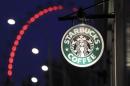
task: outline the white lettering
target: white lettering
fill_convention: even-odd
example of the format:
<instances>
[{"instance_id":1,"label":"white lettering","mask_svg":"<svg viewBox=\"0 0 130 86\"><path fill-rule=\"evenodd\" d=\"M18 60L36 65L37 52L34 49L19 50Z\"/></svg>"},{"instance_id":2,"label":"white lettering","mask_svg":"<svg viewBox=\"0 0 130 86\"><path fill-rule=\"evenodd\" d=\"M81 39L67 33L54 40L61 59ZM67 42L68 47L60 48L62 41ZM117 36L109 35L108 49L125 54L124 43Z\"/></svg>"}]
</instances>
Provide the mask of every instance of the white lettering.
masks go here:
<instances>
[{"instance_id":1,"label":"white lettering","mask_svg":"<svg viewBox=\"0 0 130 86\"><path fill-rule=\"evenodd\" d=\"M69 55L68 53L68 57L70 60L73 56L74 55L70 53Z\"/></svg>"},{"instance_id":2,"label":"white lettering","mask_svg":"<svg viewBox=\"0 0 130 86\"><path fill-rule=\"evenodd\" d=\"M69 44L71 42L68 40L64 40L65 45L66 44Z\"/></svg>"},{"instance_id":3,"label":"white lettering","mask_svg":"<svg viewBox=\"0 0 130 86\"><path fill-rule=\"evenodd\" d=\"M77 62L77 57L72 57L72 61L75 62Z\"/></svg>"},{"instance_id":4,"label":"white lettering","mask_svg":"<svg viewBox=\"0 0 130 86\"><path fill-rule=\"evenodd\" d=\"M82 62L82 58L78 58L78 63L81 63Z\"/></svg>"},{"instance_id":5,"label":"white lettering","mask_svg":"<svg viewBox=\"0 0 130 86\"><path fill-rule=\"evenodd\" d=\"M90 62L92 62L92 59L89 57L87 57L87 61Z\"/></svg>"},{"instance_id":6,"label":"white lettering","mask_svg":"<svg viewBox=\"0 0 130 86\"><path fill-rule=\"evenodd\" d=\"M83 58L83 63L84 65L87 61L86 58Z\"/></svg>"},{"instance_id":7,"label":"white lettering","mask_svg":"<svg viewBox=\"0 0 130 86\"><path fill-rule=\"evenodd\" d=\"M75 34L79 33L78 29L75 29L73 30Z\"/></svg>"},{"instance_id":8,"label":"white lettering","mask_svg":"<svg viewBox=\"0 0 130 86\"><path fill-rule=\"evenodd\" d=\"M95 39L95 44L97 44L101 43L99 39L97 39L96 41Z\"/></svg>"},{"instance_id":9,"label":"white lettering","mask_svg":"<svg viewBox=\"0 0 130 86\"><path fill-rule=\"evenodd\" d=\"M91 54L91 57L93 60L97 58L96 57L94 54Z\"/></svg>"},{"instance_id":10,"label":"white lettering","mask_svg":"<svg viewBox=\"0 0 130 86\"><path fill-rule=\"evenodd\" d=\"M69 39L70 40L71 39L68 34L65 38L65 39Z\"/></svg>"},{"instance_id":11,"label":"white lettering","mask_svg":"<svg viewBox=\"0 0 130 86\"><path fill-rule=\"evenodd\" d=\"M75 34L71 32L69 32L70 39L71 38L75 35Z\"/></svg>"}]
</instances>

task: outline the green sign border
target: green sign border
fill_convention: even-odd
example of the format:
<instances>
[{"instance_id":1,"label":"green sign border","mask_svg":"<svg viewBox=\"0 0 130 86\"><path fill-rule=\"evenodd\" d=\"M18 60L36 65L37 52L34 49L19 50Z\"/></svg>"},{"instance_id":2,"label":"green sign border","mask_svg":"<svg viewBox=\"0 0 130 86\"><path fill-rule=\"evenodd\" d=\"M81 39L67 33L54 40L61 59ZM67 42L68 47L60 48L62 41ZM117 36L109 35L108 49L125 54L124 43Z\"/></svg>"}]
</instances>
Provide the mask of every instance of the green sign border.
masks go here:
<instances>
[{"instance_id":1,"label":"green sign border","mask_svg":"<svg viewBox=\"0 0 130 86\"><path fill-rule=\"evenodd\" d=\"M103 38L98 30L91 26L86 24L80 24L76 25L67 30L63 36L61 43L61 50L64 57L68 62L74 66L79 67L89 67L95 64L101 57L103 53L104 49L104 43ZM72 62L68 59L69 58L65 56L67 55L64 54L63 46L63 42L66 35L70 30L77 27L78 26L85 26L90 28L96 32L99 36L101 40L102 46L102 47L101 51L99 55L94 61L89 64L83 65L76 64Z\"/></svg>"}]
</instances>

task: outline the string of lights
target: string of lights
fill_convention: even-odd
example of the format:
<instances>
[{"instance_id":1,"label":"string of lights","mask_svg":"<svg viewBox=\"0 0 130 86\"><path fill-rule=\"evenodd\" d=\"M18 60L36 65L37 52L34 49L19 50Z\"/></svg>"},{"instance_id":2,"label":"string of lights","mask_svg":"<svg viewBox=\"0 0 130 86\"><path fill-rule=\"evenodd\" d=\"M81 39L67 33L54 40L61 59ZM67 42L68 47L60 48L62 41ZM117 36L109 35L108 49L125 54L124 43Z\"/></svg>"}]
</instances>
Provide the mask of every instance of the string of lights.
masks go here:
<instances>
[{"instance_id":1,"label":"string of lights","mask_svg":"<svg viewBox=\"0 0 130 86\"><path fill-rule=\"evenodd\" d=\"M52 6L42 10L35 14L34 15L34 16L29 19L25 25L23 25L23 26L19 31L18 35L17 35L12 47L9 58L8 62L9 60L8 65L8 69L7 74L10 79L11 79L11 78L13 74L13 65L16 53L17 49L18 46L20 41L25 33L29 28L29 26L39 18L48 13L54 11L62 10L63 8L63 6L59 5L55 6Z\"/></svg>"}]
</instances>

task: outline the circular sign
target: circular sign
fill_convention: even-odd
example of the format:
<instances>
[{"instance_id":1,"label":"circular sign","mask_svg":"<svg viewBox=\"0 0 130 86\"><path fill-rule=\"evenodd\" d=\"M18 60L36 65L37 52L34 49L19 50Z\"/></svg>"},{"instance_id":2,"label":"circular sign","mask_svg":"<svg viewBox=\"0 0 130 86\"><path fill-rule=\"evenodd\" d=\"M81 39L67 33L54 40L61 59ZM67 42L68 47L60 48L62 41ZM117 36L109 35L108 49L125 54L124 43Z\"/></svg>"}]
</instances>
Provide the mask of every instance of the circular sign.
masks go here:
<instances>
[{"instance_id":1,"label":"circular sign","mask_svg":"<svg viewBox=\"0 0 130 86\"><path fill-rule=\"evenodd\" d=\"M83 24L79 24L77 25L76 25L70 28L64 35L62 39L61 46L62 53L65 59L71 64L78 67L88 67L94 65L101 57L103 53L104 47L104 42L102 37L100 33L93 27L89 25Z\"/></svg>"}]
</instances>

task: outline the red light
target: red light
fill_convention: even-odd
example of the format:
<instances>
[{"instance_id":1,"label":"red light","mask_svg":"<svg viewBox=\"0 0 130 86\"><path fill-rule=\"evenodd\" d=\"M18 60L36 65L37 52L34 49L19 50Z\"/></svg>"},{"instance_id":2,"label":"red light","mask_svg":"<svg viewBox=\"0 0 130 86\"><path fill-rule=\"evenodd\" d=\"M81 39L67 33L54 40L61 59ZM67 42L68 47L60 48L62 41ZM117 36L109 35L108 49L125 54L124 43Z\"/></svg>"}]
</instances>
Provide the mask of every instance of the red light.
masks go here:
<instances>
[{"instance_id":1,"label":"red light","mask_svg":"<svg viewBox=\"0 0 130 86\"><path fill-rule=\"evenodd\" d=\"M16 46L13 46L12 49L12 51L16 51Z\"/></svg>"},{"instance_id":2,"label":"red light","mask_svg":"<svg viewBox=\"0 0 130 86\"><path fill-rule=\"evenodd\" d=\"M10 54L10 57L14 57L15 56L15 52L12 51Z\"/></svg>"},{"instance_id":3,"label":"red light","mask_svg":"<svg viewBox=\"0 0 130 86\"><path fill-rule=\"evenodd\" d=\"M15 40L14 45L17 46L18 46L19 42L18 40Z\"/></svg>"},{"instance_id":4,"label":"red light","mask_svg":"<svg viewBox=\"0 0 130 86\"><path fill-rule=\"evenodd\" d=\"M34 17L36 19L40 17L39 14L35 14Z\"/></svg>"},{"instance_id":5,"label":"red light","mask_svg":"<svg viewBox=\"0 0 130 86\"><path fill-rule=\"evenodd\" d=\"M31 17L29 21L31 22L29 23L33 23L35 20L35 19L33 16L32 19Z\"/></svg>"},{"instance_id":6,"label":"red light","mask_svg":"<svg viewBox=\"0 0 130 86\"><path fill-rule=\"evenodd\" d=\"M38 13L40 17L41 16L44 14L43 11L41 11Z\"/></svg>"},{"instance_id":7,"label":"red light","mask_svg":"<svg viewBox=\"0 0 130 86\"><path fill-rule=\"evenodd\" d=\"M27 30L29 25L24 25L22 29L22 30L26 31Z\"/></svg>"},{"instance_id":8,"label":"red light","mask_svg":"<svg viewBox=\"0 0 130 86\"><path fill-rule=\"evenodd\" d=\"M22 28L19 32L19 34L17 36L15 41L14 42L14 46L13 44L12 50L10 54L8 68L8 77L11 77L13 73L13 72L12 69L13 71L13 66L14 58L16 53L17 47L19 44L20 39L21 40L23 35L24 35L25 32L32 23L36 21L35 20L41 16L42 16L47 13L55 10L59 10L63 9L63 6L59 5L60 6L55 6L44 9L36 14L35 14L33 18L32 16Z\"/></svg>"},{"instance_id":9,"label":"red light","mask_svg":"<svg viewBox=\"0 0 130 86\"><path fill-rule=\"evenodd\" d=\"M24 34L24 30L20 30L19 34L22 35Z\"/></svg>"},{"instance_id":10,"label":"red light","mask_svg":"<svg viewBox=\"0 0 130 86\"><path fill-rule=\"evenodd\" d=\"M12 70L13 66L14 65L10 64L8 65L8 69Z\"/></svg>"},{"instance_id":11,"label":"red light","mask_svg":"<svg viewBox=\"0 0 130 86\"><path fill-rule=\"evenodd\" d=\"M47 11L49 10L45 9L43 11L45 14L49 12Z\"/></svg>"},{"instance_id":12,"label":"red light","mask_svg":"<svg viewBox=\"0 0 130 86\"><path fill-rule=\"evenodd\" d=\"M21 38L21 35L17 35L17 39L16 37L17 40L21 40L22 36Z\"/></svg>"},{"instance_id":13,"label":"red light","mask_svg":"<svg viewBox=\"0 0 130 86\"><path fill-rule=\"evenodd\" d=\"M9 59L9 63L12 64L14 60L14 59L10 57Z\"/></svg>"},{"instance_id":14,"label":"red light","mask_svg":"<svg viewBox=\"0 0 130 86\"><path fill-rule=\"evenodd\" d=\"M10 76L11 78L12 74L12 70L8 70L8 76Z\"/></svg>"},{"instance_id":15,"label":"red light","mask_svg":"<svg viewBox=\"0 0 130 86\"><path fill-rule=\"evenodd\" d=\"M53 9L54 8L50 7L48 9L49 12L53 11Z\"/></svg>"},{"instance_id":16,"label":"red light","mask_svg":"<svg viewBox=\"0 0 130 86\"><path fill-rule=\"evenodd\" d=\"M55 10L58 10L58 7L57 6L53 6L54 11Z\"/></svg>"}]
</instances>

